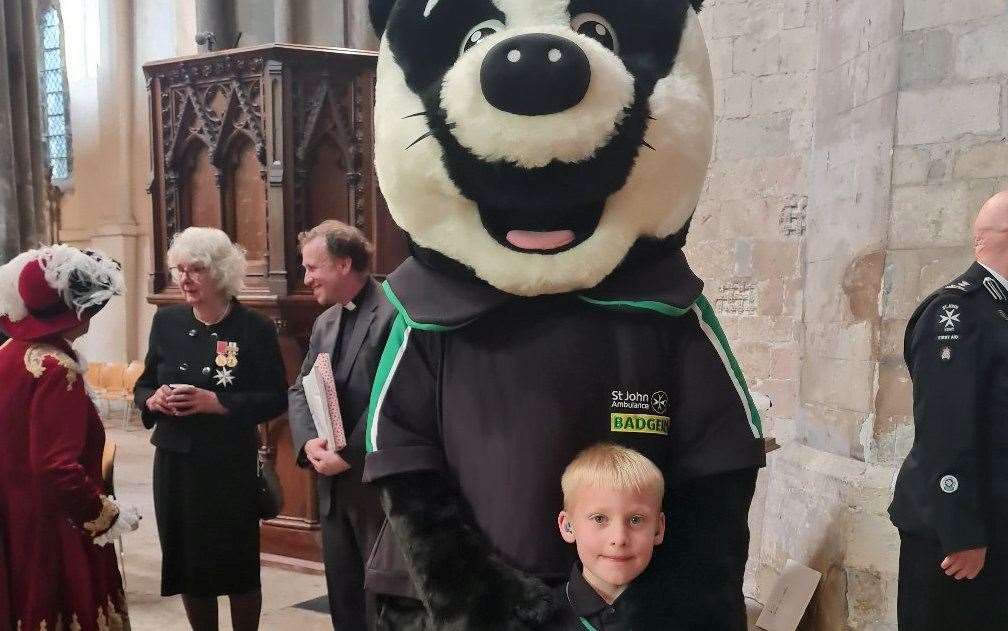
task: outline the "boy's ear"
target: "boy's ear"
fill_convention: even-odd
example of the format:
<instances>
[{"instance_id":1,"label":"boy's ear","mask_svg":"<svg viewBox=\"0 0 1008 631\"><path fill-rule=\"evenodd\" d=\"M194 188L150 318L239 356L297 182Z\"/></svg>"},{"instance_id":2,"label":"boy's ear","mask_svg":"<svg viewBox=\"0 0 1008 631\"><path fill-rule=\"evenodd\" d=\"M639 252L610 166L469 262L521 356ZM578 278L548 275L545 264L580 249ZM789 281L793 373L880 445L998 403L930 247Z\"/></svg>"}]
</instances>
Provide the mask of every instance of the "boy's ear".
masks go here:
<instances>
[{"instance_id":1,"label":"boy's ear","mask_svg":"<svg viewBox=\"0 0 1008 631\"><path fill-rule=\"evenodd\" d=\"M380 38L385 30L391 12L396 0L370 0L369 5L369 11L372 24L376 33Z\"/></svg>"},{"instance_id":2,"label":"boy's ear","mask_svg":"<svg viewBox=\"0 0 1008 631\"><path fill-rule=\"evenodd\" d=\"M665 521L665 515L663 511L658 512L657 527L654 542L655 545L659 545L663 542L665 531L666 522Z\"/></svg>"},{"instance_id":3,"label":"boy's ear","mask_svg":"<svg viewBox=\"0 0 1008 631\"><path fill-rule=\"evenodd\" d=\"M561 511L558 516L558 527L561 535L565 542L570 543L576 543L576 536L574 530L573 525L565 511Z\"/></svg>"}]
</instances>

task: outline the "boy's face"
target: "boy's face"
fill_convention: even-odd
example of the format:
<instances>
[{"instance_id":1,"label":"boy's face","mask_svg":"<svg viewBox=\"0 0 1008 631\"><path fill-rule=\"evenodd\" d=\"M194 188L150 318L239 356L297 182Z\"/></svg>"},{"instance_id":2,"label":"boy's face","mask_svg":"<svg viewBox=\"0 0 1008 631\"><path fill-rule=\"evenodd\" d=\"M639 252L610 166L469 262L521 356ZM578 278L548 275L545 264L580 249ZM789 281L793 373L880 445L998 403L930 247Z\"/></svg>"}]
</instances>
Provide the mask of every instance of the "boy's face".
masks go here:
<instances>
[{"instance_id":1,"label":"boy's face","mask_svg":"<svg viewBox=\"0 0 1008 631\"><path fill-rule=\"evenodd\" d=\"M561 511L557 520L562 537L569 543L575 543L578 555L583 565L585 578L593 587L610 595L615 595L642 573L650 561L654 546L662 542L665 528L664 516L652 494L629 490L619 491L609 488L582 486L574 490L573 498L568 498L569 510Z\"/></svg>"}]
</instances>

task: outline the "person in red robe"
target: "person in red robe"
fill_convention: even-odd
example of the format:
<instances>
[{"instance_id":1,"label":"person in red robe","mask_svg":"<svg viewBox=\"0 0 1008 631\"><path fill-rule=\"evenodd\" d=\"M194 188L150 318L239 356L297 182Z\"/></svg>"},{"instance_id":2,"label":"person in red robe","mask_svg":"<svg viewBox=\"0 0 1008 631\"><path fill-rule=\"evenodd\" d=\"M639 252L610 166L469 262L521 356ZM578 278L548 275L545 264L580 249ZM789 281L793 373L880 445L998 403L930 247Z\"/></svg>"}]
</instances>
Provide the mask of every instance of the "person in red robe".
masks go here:
<instances>
[{"instance_id":1,"label":"person in red robe","mask_svg":"<svg viewBox=\"0 0 1008 631\"><path fill-rule=\"evenodd\" d=\"M0 631L72 631L116 631L130 628L123 589L111 540L136 528L139 516L103 494L101 462L105 439L103 424L83 384L84 365L71 348L71 341L86 333L90 319L123 287L123 275L117 262L100 254L57 244L24 253L0 268L0 326L11 339L0 345L0 496Z\"/></svg>"}]
</instances>

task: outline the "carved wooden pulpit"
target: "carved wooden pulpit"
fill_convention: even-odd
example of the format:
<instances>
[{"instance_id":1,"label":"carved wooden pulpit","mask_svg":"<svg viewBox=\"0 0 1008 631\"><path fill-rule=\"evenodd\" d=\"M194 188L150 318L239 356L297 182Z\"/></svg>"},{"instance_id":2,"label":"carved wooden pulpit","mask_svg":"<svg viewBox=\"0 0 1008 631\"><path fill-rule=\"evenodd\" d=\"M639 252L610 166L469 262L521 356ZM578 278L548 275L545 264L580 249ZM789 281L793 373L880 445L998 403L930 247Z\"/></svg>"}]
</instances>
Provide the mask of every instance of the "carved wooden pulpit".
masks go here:
<instances>
[{"instance_id":1,"label":"carved wooden pulpit","mask_svg":"<svg viewBox=\"0 0 1008 631\"><path fill-rule=\"evenodd\" d=\"M288 378L293 380L304 356L311 325L321 309L304 286L296 235L327 218L335 218L361 228L376 246L375 272L388 273L408 254L405 240L391 219L378 189L373 164L373 118L375 52L292 45L271 45L229 50L144 64L150 98L152 173L150 188L153 211L152 260L148 301L159 306L182 301L165 262L171 235L191 225L220 227L248 251L249 269L241 301L267 314L277 325ZM286 495L281 515L262 526L263 560L320 572L322 559L314 474L295 466L286 416L263 425L261 445L266 457L273 458Z\"/></svg>"}]
</instances>

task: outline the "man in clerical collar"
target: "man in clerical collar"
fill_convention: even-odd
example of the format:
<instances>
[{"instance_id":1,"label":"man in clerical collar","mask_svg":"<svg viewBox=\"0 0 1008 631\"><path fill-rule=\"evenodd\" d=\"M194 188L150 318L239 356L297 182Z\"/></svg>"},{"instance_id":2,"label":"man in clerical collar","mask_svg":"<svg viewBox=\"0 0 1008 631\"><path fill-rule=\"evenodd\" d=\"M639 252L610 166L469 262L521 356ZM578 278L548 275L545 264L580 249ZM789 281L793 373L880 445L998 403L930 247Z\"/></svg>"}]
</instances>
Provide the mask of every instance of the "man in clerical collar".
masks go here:
<instances>
[{"instance_id":1,"label":"man in clerical collar","mask_svg":"<svg viewBox=\"0 0 1008 631\"><path fill-rule=\"evenodd\" d=\"M901 536L898 612L900 630L1008 629L1008 512L1008 388L1008 191L1000 192L983 205L975 221L973 233L976 261L964 274L928 296L911 317L906 331L904 355L913 383L915 441L898 475L890 515Z\"/></svg>"},{"instance_id":2,"label":"man in clerical collar","mask_svg":"<svg viewBox=\"0 0 1008 631\"><path fill-rule=\"evenodd\" d=\"M364 431L372 381L395 311L370 273L374 249L361 231L338 221L328 220L299 236L306 286L319 304L329 308L320 315L314 324L306 357L299 375L289 391L289 420L298 466L313 468L318 475L318 497L330 611L334 629L366 629L370 598L365 599L364 563L384 519L375 491L361 484L364 454ZM339 451L318 436L302 387L302 379L313 367L319 353L329 353L348 446Z\"/></svg>"}]
</instances>

